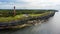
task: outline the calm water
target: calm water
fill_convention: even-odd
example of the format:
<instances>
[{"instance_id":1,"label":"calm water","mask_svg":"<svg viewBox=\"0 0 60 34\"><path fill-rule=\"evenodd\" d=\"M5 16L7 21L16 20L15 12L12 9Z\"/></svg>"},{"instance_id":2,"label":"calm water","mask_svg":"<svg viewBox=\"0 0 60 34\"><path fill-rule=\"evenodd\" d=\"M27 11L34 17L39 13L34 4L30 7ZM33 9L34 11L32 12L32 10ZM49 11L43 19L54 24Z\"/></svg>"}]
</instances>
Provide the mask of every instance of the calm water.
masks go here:
<instances>
[{"instance_id":1,"label":"calm water","mask_svg":"<svg viewBox=\"0 0 60 34\"><path fill-rule=\"evenodd\" d=\"M0 31L0 34L60 34L60 12L56 12L53 18L52 16L47 22L34 26L28 27L21 29L13 31L12 29L12 31L10 30Z\"/></svg>"}]
</instances>

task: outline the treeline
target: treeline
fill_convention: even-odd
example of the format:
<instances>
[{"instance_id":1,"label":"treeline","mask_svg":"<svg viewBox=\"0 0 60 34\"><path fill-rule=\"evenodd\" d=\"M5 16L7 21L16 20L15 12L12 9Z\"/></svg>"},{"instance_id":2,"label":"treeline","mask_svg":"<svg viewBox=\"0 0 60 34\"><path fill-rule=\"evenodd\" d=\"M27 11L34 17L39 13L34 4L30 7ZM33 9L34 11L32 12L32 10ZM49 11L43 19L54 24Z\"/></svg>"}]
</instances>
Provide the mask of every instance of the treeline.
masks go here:
<instances>
[{"instance_id":1,"label":"treeline","mask_svg":"<svg viewBox=\"0 0 60 34\"><path fill-rule=\"evenodd\" d=\"M16 10L16 15L23 14L40 14L45 12L52 11L50 10ZM14 10L0 10L0 17L3 17L14 16Z\"/></svg>"}]
</instances>

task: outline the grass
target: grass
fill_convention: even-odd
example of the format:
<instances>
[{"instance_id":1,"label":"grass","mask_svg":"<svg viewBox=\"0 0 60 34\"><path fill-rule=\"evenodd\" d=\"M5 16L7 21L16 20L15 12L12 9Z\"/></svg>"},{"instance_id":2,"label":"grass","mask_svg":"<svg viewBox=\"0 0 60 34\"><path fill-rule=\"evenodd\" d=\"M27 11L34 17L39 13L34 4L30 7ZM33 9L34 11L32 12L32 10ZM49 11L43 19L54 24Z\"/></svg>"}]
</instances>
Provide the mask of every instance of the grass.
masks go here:
<instances>
[{"instance_id":1,"label":"grass","mask_svg":"<svg viewBox=\"0 0 60 34\"><path fill-rule=\"evenodd\" d=\"M44 16L50 14L50 12L44 12L46 13L38 14L28 14L32 17L39 16Z\"/></svg>"},{"instance_id":2,"label":"grass","mask_svg":"<svg viewBox=\"0 0 60 34\"><path fill-rule=\"evenodd\" d=\"M17 15L13 17L0 17L0 22L8 22L12 21L19 20L26 17L23 16L23 14L19 15Z\"/></svg>"},{"instance_id":3,"label":"grass","mask_svg":"<svg viewBox=\"0 0 60 34\"><path fill-rule=\"evenodd\" d=\"M25 14L19 14L21 15L17 15L13 17L0 17L0 22L6 22L15 21L20 20L25 18L27 17L23 16ZM28 15L32 17L39 16L44 16L49 14L51 12L44 12L46 13L38 14L30 14Z\"/></svg>"}]
</instances>

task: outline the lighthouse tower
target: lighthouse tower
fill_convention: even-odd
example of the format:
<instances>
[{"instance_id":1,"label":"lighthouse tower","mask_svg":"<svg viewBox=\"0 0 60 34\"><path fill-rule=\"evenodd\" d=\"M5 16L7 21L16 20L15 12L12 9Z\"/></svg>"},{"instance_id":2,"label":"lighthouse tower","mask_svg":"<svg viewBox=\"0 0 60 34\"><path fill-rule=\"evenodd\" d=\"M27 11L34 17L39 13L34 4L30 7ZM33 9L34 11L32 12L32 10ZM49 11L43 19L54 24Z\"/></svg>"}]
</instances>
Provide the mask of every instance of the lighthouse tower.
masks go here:
<instances>
[{"instance_id":1,"label":"lighthouse tower","mask_svg":"<svg viewBox=\"0 0 60 34\"><path fill-rule=\"evenodd\" d=\"M16 15L15 6L14 7L14 17Z\"/></svg>"}]
</instances>

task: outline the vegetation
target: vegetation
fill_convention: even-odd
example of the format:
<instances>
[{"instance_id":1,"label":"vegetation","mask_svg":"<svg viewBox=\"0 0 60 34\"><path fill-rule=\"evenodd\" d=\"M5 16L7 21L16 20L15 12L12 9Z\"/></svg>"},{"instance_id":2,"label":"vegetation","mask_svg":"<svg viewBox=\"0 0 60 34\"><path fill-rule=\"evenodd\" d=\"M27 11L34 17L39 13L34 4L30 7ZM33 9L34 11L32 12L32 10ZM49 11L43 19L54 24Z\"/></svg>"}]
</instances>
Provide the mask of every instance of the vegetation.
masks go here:
<instances>
[{"instance_id":1,"label":"vegetation","mask_svg":"<svg viewBox=\"0 0 60 34\"><path fill-rule=\"evenodd\" d=\"M19 20L23 18L26 18L22 15L17 15L13 17L0 17L0 22L8 22L12 21Z\"/></svg>"},{"instance_id":2,"label":"vegetation","mask_svg":"<svg viewBox=\"0 0 60 34\"><path fill-rule=\"evenodd\" d=\"M47 10L16 10L16 14L17 15L13 16L13 10L0 10L0 22L7 22L20 20L25 18L27 17L23 15L26 14L27 14L32 17L38 16L42 16L47 15L51 12Z\"/></svg>"},{"instance_id":3,"label":"vegetation","mask_svg":"<svg viewBox=\"0 0 60 34\"><path fill-rule=\"evenodd\" d=\"M40 14L46 12L53 11L55 10L16 10L16 15L23 14ZM9 10L5 9L7 10L0 10L0 17L3 17L14 16L14 12L13 11L15 10Z\"/></svg>"}]
</instances>

